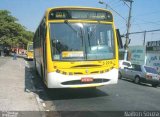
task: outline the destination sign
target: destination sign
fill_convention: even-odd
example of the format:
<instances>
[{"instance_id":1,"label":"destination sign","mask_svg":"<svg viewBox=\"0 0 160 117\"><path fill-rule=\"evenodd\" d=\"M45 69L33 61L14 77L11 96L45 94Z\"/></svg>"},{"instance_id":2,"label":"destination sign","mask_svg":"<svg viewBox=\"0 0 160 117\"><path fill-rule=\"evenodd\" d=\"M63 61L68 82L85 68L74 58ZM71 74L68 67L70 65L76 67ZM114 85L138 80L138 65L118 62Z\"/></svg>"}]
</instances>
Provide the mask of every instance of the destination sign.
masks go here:
<instances>
[{"instance_id":1,"label":"destination sign","mask_svg":"<svg viewBox=\"0 0 160 117\"><path fill-rule=\"evenodd\" d=\"M151 47L160 46L160 41L149 41L151 42L147 42L147 47Z\"/></svg>"},{"instance_id":2,"label":"destination sign","mask_svg":"<svg viewBox=\"0 0 160 117\"><path fill-rule=\"evenodd\" d=\"M94 11L90 10L92 11L86 10L52 10L54 11L50 11L49 16L49 20L60 19L83 19L98 20L102 20L113 21L113 19L112 14L106 11Z\"/></svg>"},{"instance_id":3,"label":"destination sign","mask_svg":"<svg viewBox=\"0 0 160 117\"><path fill-rule=\"evenodd\" d=\"M148 51L160 51L160 41L149 41L151 42L147 42L146 49Z\"/></svg>"}]
</instances>

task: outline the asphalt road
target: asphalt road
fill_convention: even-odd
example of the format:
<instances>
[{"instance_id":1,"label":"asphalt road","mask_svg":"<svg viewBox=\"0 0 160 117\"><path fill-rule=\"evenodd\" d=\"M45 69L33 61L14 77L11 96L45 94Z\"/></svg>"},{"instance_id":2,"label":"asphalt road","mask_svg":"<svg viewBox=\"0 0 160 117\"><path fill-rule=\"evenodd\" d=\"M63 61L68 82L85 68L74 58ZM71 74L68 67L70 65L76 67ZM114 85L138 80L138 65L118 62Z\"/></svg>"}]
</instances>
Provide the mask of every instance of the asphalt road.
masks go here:
<instances>
[{"instance_id":1,"label":"asphalt road","mask_svg":"<svg viewBox=\"0 0 160 117\"><path fill-rule=\"evenodd\" d=\"M28 65L29 65L31 70L29 70L33 77L33 83L37 91L36 92L40 99L42 100L42 104L44 108L44 110L51 111L160 111L160 87L156 88L154 88L149 85L145 84L141 84L139 85L132 82L124 79L120 80L119 80L118 84L114 85L111 85L100 87L94 90L92 89L60 89L48 90L44 85L39 76L35 73L33 63L33 61L28 61Z\"/></svg>"},{"instance_id":2,"label":"asphalt road","mask_svg":"<svg viewBox=\"0 0 160 117\"><path fill-rule=\"evenodd\" d=\"M13 60L9 57L0 57L0 73L1 71L0 78L0 110L20 110L27 111L34 110L39 111L44 113L39 115L49 115L52 111L51 116L58 117L88 117L88 115L83 116L84 112L91 112L88 114L92 117L104 117L108 112L112 112L111 114L114 114L113 111L143 111L160 111L160 87L154 88L149 85L144 84L138 85L130 81L123 79L119 80L118 84L99 87L95 90L91 89L54 89L48 90L42 82L40 77L35 73L33 61L29 61L22 59ZM124 116L124 113L115 113L117 117L121 114ZM113 115L108 116L110 117L114 117ZM72 112L68 113L65 112ZM1 111L0 114L1 116Z\"/></svg>"}]
</instances>

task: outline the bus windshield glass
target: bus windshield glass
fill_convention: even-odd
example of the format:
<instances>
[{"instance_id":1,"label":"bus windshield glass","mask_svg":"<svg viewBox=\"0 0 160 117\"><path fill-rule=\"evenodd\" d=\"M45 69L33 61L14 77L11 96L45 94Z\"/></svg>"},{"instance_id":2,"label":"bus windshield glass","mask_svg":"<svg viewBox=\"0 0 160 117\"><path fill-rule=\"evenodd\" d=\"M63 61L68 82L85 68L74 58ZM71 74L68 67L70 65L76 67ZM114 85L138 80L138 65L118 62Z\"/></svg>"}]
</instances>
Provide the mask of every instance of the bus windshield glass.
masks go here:
<instances>
[{"instance_id":1,"label":"bus windshield glass","mask_svg":"<svg viewBox=\"0 0 160 117\"><path fill-rule=\"evenodd\" d=\"M28 45L28 51L33 51L33 45Z\"/></svg>"},{"instance_id":2,"label":"bus windshield glass","mask_svg":"<svg viewBox=\"0 0 160 117\"><path fill-rule=\"evenodd\" d=\"M113 29L111 24L88 23L73 23L66 22L62 23L50 23L50 31L52 54L53 60L69 61L86 60L100 60L111 59L115 58L115 49L114 38Z\"/></svg>"}]
</instances>

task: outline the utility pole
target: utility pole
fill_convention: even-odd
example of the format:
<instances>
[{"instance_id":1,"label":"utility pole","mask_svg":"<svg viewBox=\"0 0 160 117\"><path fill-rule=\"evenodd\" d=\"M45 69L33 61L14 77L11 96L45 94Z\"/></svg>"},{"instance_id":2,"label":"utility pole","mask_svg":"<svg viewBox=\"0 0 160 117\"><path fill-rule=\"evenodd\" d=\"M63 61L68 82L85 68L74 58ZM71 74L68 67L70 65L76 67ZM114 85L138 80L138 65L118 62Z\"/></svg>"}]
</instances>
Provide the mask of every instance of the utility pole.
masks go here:
<instances>
[{"instance_id":1,"label":"utility pole","mask_svg":"<svg viewBox=\"0 0 160 117\"><path fill-rule=\"evenodd\" d=\"M126 36L125 47L125 51L124 60L127 60L128 44L129 44L129 36L131 24L131 17L132 5L133 1L131 0L123 0L124 2L128 2L131 4L129 6L127 5L129 8L129 13L127 25L127 31Z\"/></svg>"},{"instance_id":2,"label":"utility pole","mask_svg":"<svg viewBox=\"0 0 160 117\"><path fill-rule=\"evenodd\" d=\"M146 35L146 31L144 31L144 35L143 46L145 46Z\"/></svg>"},{"instance_id":3,"label":"utility pole","mask_svg":"<svg viewBox=\"0 0 160 117\"><path fill-rule=\"evenodd\" d=\"M158 31L159 33L160 29L155 29L157 30L151 30L145 31L147 30L138 32L132 32L128 34L130 35L143 33L144 34L143 43L144 47L145 46L146 40L146 34L152 32L157 32ZM123 37L124 37L124 36L123 35Z\"/></svg>"}]
</instances>

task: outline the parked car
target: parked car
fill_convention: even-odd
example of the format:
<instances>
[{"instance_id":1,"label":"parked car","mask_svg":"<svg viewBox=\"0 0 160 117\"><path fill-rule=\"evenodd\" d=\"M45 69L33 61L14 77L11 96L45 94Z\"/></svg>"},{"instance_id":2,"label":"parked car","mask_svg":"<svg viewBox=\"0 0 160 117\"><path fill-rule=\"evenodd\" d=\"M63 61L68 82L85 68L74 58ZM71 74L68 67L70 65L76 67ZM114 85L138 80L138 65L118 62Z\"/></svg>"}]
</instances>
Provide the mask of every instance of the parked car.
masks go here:
<instances>
[{"instance_id":1,"label":"parked car","mask_svg":"<svg viewBox=\"0 0 160 117\"><path fill-rule=\"evenodd\" d=\"M133 80L134 82L138 84L138 83L142 82L151 84L153 87L157 87L160 83L160 76L155 68L149 67L150 66L140 65L132 64L132 68L126 67L123 68L125 69L120 69L119 72L119 78L123 78L122 77Z\"/></svg>"},{"instance_id":2,"label":"parked car","mask_svg":"<svg viewBox=\"0 0 160 117\"><path fill-rule=\"evenodd\" d=\"M132 68L131 62L129 61L123 60L119 60L119 73L118 77L120 80L121 76L121 72L122 70L123 72L124 68Z\"/></svg>"},{"instance_id":3,"label":"parked car","mask_svg":"<svg viewBox=\"0 0 160 117\"><path fill-rule=\"evenodd\" d=\"M132 68L131 62L129 61L123 60L119 60L119 69L124 69L124 67Z\"/></svg>"}]
</instances>

